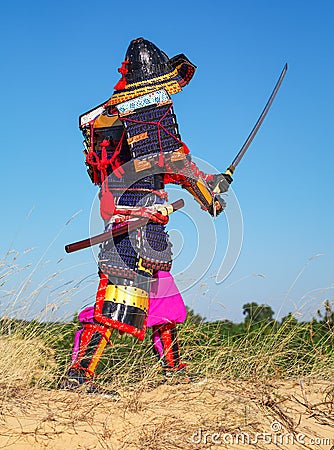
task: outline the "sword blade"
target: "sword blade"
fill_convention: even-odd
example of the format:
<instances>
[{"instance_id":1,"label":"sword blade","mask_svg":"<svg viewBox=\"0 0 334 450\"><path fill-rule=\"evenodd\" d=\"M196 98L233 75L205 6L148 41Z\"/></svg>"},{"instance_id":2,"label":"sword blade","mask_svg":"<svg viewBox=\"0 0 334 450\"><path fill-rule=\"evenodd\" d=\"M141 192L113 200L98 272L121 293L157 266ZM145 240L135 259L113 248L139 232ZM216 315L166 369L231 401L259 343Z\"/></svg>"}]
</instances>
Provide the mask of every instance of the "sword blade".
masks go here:
<instances>
[{"instance_id":1,"label":"sword blade","mask_svg":"<svg viewBox=\"0 0 334 450\"><path fill-rule=\"evenodd\" d=\"M268 101L263 110L259 118L253 128L239 152L233 161L227 172L231 172L232 174L242 158L249 147L260 127L270 108L277 93L281 85L286 73L288 68L286 63L275 86Z\"/></svg>"}]
</instances>

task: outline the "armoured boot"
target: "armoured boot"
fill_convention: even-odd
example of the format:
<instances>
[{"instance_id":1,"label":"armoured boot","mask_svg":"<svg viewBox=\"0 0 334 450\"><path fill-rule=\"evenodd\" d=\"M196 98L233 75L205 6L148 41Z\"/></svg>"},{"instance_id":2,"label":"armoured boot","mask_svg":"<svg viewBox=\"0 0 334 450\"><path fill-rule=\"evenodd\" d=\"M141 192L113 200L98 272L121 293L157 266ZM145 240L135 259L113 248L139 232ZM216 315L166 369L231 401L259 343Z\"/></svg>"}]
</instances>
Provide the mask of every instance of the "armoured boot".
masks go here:
<instances>
[{"instance_id":1,"label":"armoured boot","mask_svg":"<svg viewBox=\"0 0 334 450\"><path fill-rule=\"evenodd\" d=\"M175 323L168 323L170 324L158 325L154 326L152 336L154 353L157 355L161 363L164 372L166 376L170 375L175 372L185 370L186 364L181 362L180 351L177 335L177 331Z\"/></svg>"},{"instance_id":2,"label":"armoured boot","mask_svg":"<svg viewBox=\"0 0 334 450\"><path fill-rule=\"evenodd\" d=\"M76 358L73 362L67 376L62 384L62 388L68 390L75 390L79 389L90 394L96 393L115 397L119 397L119 394L115 391L101 388L95 385L93 381L95 377L95 371L99 362L108 343L111 343L110 339L113 329L109 328L93 323L84 323L82 331L80 335L79 350Z\"/></svg>"}]
</instances>

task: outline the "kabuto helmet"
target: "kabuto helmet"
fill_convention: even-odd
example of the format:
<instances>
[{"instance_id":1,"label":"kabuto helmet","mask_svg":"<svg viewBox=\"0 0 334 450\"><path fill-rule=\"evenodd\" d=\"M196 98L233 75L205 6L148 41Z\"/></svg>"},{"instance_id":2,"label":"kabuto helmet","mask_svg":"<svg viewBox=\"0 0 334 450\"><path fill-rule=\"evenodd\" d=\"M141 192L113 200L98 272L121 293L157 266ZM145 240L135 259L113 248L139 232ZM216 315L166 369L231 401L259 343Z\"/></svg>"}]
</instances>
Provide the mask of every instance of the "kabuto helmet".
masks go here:
<instances>
[{"instance_id":1,"label":"kabuto helmet","mask_svg":"<svg viewBox=\"0 0 334 450\"><path fill-rule=\"evenodd\" d=\"M168 56L153 43L143 38L137 38L131 42L127 50L122 67L118 70L123 76L116 85L114 93L110 100L113 105L129 99L160 89L165 89L170 95L181 91L183 87L189 83L194 74L196 67L184 54L180 54L170 59Z\"/></svg>"},{"instance_id":2,"label":"kabuto helmet","mask_svg":"<svg viewBox=\"0 0 334 450\"><path fill-rule=\"evenodd\" d=\"M125 59L128 63L128 72L124 75L128 84L151 79L159 76L163 74L169 73L173 70L167 55L151 42L139 37L138 39L132 40L126 52Z\"/></svg>"}]
</instances>

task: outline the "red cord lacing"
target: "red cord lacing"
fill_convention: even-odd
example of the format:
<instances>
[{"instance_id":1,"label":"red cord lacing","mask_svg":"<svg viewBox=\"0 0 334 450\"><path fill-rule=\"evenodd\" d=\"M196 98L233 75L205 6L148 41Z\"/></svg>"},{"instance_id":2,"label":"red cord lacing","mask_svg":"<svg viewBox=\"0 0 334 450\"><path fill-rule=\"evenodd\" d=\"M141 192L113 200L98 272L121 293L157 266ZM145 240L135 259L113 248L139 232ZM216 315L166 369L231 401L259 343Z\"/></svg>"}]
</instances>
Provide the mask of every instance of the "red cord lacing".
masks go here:
<instances>
[{"instance_id":1,"label":"red cord lacing","mask_svg":"<svg viewBox=\"0 0 334 450\"><path fill-rule=\"evenodd\" d=\"M116 147L114 152L110 159L108 159L107 152L106 148L110 145L110 140L105 139L100 143L101 149L101 156L100 158L93 149L93 131L91 131L91 139L92 143L90 152L87 154L86 159L87 164L88 164L95 168L96 171L100 173L101 184L103 184L107 177L107 167L110 166L114 174L120 179L124 173L124 170L121 166L119 159L119 155L121 151L123 140L125 135L125 131L123 131L121 138ZM97 182L96 177L94 177L94 182Z\"/></svg>"},{"instance_id":2,"label":"red cord lacing","mask_svg":"<svg viewBox=\"0 0 334 450\"><path fill-rule=\"evenodd\" d=\"M147 125L156 125L157 127L158 139L160 152L158 162L158 167L163 167L164 163L164 158L162 145L161 138L161 130L162 130L171 137L182 145L184 153L187 154L189 153L189 150L185 143L179 139L166 128L162 123L163 119L165 118L172 108L172 103L166 111L158 121L146 121L133 119L126 117L120 117L120 120L125 121Z\"/></svg>"},{"instance_id":3,"label":"red cord lacing","mask_svg":"<svg viewBox=\"0 0 334 450\"><path fill-rule=\"evenodd\" d=\"M119 155L121 151L123 140L125 135L125 131L123 131L121 138L116 147L110 159L108 159L107 148L110 144L109 140L105 139L100 143L101 149L101 154L100 158L94 150L94 134L93 121L91 124L91 151L87 154L86 159L87 164L93 167L94 171L94 183L101 184L100 211L101 217L105 220L109 220L115 212L115 205L114 198L109 189L108 182L108 174L107 167L110 166L113 173L120 179L124 173L124 170L121 166ZM99 181L98 173L101 176Z\"/></svg>"},{"instance_id":4,"label":"red cord lacing","mask_svg":"<svg viewBox=\"0 0 334 450\"><path fill-rule=\"evenodd\" d=\"M162 123L163 120L171 110L173 105L170 105L168 109L158 121L146 121L128 118L129 117L120 117L120 120L135 123L150 125L156 125L158 129L157 131L158 135L158 139L160 152L158 162L158 166L162 167L164 163L164 158L162 145L161 138L161 130L162 130L176 141L182 145L184 154L188 154L190 153L189 149L185 143L167 129ZM195 177L199 178L200 176L204 179L208 181L212 179L214 175L208 175L203 172L199 170L195 163L190 162L191 168L193 172Z\"/></svg>"}]
</instances>

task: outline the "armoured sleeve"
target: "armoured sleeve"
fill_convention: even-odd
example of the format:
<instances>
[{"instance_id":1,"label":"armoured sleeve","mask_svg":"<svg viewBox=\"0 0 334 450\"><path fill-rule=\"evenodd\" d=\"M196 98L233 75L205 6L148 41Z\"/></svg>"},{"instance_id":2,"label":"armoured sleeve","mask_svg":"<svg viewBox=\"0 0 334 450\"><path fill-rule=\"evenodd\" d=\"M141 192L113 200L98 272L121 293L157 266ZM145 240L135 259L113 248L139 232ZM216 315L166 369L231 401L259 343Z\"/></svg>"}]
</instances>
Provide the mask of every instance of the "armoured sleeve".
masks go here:
<instances>
[{"instance_id":1,"label":"armoured sleeve","mask_svg":"<svg viewBox=\"0 0 334 450\"><path fill-rule=\"evenodd\" d=\"M188 154L181 158L177 161L173 161L173 157L167 165L168 170L165 176L165 183L172 183L180 185L192 194L195 199L201 206L201 208L207 210L212 215L217 215L222 212L225 206L224 200L222 199L213 192L213 186L215 175L209 174L205 174L204 172L200 171L196 164L192 161L191 156Z\"/></svg>"}]
</instances>

